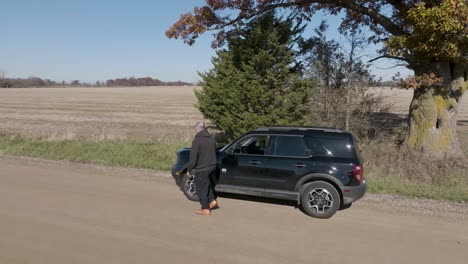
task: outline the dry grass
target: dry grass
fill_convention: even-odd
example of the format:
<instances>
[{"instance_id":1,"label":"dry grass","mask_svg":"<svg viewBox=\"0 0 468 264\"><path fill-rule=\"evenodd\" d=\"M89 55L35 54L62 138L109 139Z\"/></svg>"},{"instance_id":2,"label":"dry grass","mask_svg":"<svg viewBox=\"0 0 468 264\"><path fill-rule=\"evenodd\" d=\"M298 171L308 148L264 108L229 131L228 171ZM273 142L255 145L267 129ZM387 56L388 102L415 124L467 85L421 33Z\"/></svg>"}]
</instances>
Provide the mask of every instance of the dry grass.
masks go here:
<instances>
[{"instance_id":1,"label":"dry grass","mask_svg":"<svg viewBox=\"0 0 468 264\"><path fill-rule=\"evenodd\" d=\"M468 201L468 166L459 160L451 160L449 159L437 161L433 160L428 157L410 150L404 147L393 146L387 142L374 142L363 149L363 155L365 158L365 167L366 177L369 183L369 189L371 192L388 193L395 193L413 197L430 198L458 201Z\"/></svg>"},{"instance_id":2,"label":"dry grass","mask_svg":"<svg viewBox=\"0 0 468 264\"><path fill-rule=\"evenodd\" d=\"M57 88L23 89L0 89L0 130L7 133L19 134L24 137L57 140L85 139L90 141L119 140L159 141L165 142L186 141L194 135L192 127L195 121L202 118L201 114L194 108L195 98L192 87L149 87L147 88Z\"/></svg>"}]
</instances>

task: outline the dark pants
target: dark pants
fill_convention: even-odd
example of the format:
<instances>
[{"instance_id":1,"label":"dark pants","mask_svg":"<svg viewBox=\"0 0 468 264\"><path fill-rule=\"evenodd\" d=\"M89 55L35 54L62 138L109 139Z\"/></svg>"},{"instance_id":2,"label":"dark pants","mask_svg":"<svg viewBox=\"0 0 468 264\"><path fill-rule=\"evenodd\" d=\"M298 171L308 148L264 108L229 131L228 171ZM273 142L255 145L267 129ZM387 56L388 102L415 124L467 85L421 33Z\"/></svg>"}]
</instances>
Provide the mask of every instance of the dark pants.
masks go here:
<instances>
[{"instance_id":1,"label":"dark pants","mask_svg":"<svg viewBox=\"0 0 468 264\"><path fill-rule=\"evenodd\" d=\"M199 198L202 210L203 209L209 209L209 203L215 200L216 198L214 191L214 186L212 178L214 171L215 170L212 170L208 171L195 171L195 181L197 194Z\"/></svg>"}]
</instances>

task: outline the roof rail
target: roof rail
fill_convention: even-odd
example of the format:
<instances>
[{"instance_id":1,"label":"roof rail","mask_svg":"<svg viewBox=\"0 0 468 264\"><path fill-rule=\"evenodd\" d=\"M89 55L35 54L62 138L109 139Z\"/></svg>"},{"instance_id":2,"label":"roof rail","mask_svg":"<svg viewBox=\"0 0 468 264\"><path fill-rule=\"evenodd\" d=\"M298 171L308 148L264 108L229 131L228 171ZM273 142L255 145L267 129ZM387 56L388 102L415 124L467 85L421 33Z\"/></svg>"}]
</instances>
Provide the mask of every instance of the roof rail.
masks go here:
<instances>
[{"instance_id":1,"label":"roof rail","mask_svg":"<svg viewBox=\"0 0 468 264\"><path fill-rule=\"evenodd\" d=\"M343 132L343 130L337 128L323 127L318 127L302 126L304 127L298 126L270 126L266 127L260 127L252 131L263 131L282 130L300 130L304 131L311 130L321 131L330 132Z\"/></svg>"}]
</instances>

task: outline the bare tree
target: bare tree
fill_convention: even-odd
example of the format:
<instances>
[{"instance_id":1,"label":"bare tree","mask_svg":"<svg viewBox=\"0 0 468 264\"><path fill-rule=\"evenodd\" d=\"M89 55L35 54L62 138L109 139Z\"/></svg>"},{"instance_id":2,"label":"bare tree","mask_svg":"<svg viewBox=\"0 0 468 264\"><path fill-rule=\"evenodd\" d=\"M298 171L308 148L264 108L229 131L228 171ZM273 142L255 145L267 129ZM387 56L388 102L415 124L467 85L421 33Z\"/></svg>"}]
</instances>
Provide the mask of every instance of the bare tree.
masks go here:
<instances>
[{"instance_id":1,"label":"bare tree","mask_svg":"<svg viewBox=\"0 0 468 264\"><path fill-rule=\"evenodd\" d=\"M361 138L366 137L373 137L378 128L374 127L376 114L387 111L389 106L383 103L383 98L379 95L368 92L368 87L373 81L373 76L370 72L368 63L364 62L364 56L362 51L366 43L365 39L358 30L349 31L344 35L345 41L340 43L326 38L327 24L323 21L315 31L315 36L307 40L303 44L308 51L304 56L308 63L306 71L320 82L318 88L314 91L313 106L313 120L317 125L342 128L352 131Z\"/></svg>"}]
</instances>

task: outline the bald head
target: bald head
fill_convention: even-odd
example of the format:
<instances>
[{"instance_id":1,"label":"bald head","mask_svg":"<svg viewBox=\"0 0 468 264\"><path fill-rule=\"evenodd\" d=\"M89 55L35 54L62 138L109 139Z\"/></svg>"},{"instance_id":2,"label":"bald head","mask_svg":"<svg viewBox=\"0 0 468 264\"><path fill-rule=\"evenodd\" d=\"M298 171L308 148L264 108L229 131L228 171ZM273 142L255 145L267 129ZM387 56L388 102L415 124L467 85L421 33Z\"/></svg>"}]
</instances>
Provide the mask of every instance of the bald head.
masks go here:
<instances>
[{"instance_id":1,"label":"bald head","mask_svg":"<svg viewBox=\"0 0 468 264\"><path fill-rule=\"evenodd\" d=\"M198 121L195 125L195 130L198 132L202 131L206 129L205 123L202 121Z\"/></svg>"}]
</instances>

